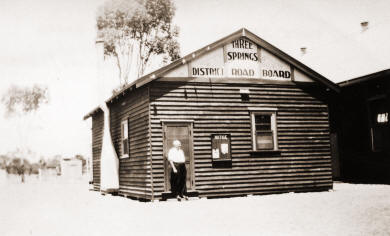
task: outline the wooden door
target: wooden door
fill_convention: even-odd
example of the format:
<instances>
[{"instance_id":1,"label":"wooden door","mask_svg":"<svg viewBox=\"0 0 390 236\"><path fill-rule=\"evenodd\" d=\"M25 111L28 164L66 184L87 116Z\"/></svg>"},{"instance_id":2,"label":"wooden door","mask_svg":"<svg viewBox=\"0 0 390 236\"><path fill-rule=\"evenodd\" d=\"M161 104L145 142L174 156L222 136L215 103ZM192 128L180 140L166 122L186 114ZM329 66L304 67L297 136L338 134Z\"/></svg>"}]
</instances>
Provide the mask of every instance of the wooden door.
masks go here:
<instances>
[{"instance_id":1,"label":"wooden door","mask_svg":"<svg viewBox=\"0 0 390 236\"><path fill-rule=\"evenodd\" d=\"M167 159L167 155L169 151L173 146L173 141L177 139L181 142L181 147L185 155L186 160L187 178L186 185L187 183L187 190L191 190L194 189L194 181L193 158L193 148L192 127L192 123L188 122L182 123L184 122L163 122L164 142L164 163L165 185L165 191L171 191L170 181L169 183L170 178L171 168Z\"/></svg>"}]
</instances>

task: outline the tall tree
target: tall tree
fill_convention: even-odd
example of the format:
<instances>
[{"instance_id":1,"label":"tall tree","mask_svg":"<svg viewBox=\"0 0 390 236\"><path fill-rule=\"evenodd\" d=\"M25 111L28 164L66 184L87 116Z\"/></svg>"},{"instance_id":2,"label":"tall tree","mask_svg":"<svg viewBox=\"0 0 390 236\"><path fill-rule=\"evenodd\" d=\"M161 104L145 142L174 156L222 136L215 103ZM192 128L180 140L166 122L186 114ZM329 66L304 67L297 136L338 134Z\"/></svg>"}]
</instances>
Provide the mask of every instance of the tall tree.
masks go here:
<instances>
[{"instance_id":1,"label":"tall tree","mask_svg":"<svg viewBox=\"0 0 390 236\"><path fill-rule=\"evenodd\" d=\"M172 21L175 11L175 6L171 0L108 0L101 8L97 16L97 20L98 40L103 40L104 44L104 54L115 58L119 74L120 86L126 85L129 81L129 74L131 69L136 69L137 78L142 76L149 63L153 55L163 55L163 62L165 63L179 58L179 44L177 41L179 31L177 26L172 25ZM137 68L130 68L135 65ZM136 60L134 64L133 58Z\"/></svg>"}]
</instances>

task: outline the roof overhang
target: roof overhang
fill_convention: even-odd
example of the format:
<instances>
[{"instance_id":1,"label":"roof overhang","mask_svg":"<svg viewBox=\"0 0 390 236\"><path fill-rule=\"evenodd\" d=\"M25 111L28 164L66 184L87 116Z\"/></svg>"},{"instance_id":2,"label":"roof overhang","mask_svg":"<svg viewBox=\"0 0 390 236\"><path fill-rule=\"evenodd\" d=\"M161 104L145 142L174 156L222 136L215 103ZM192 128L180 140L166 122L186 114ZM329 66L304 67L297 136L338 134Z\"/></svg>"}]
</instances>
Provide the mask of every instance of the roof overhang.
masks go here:
<instances>
[{"instance_id":1,"label":"roof overhang","mask_svg":"<svg viewBox=\"0 0 390 236\"><path fill-rule=\"evenodd\" d=\"M383 77L388 76L390 77L390 69L386 69L388 70L384 70L370 74L362 76L345 81L339 83L337 84L341 87L345 87L354 85L362 83L379 78Z\"/></svg>"}]
</instances>

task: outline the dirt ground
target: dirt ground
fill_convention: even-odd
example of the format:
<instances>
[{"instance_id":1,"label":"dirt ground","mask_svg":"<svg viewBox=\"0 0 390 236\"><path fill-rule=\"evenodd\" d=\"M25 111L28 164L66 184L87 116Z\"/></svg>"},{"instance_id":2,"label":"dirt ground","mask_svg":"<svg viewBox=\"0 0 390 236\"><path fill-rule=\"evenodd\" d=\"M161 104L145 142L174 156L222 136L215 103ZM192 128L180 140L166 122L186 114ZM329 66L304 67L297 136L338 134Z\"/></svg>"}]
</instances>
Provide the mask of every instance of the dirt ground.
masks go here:
<instances>
[{"instance_id":1,"label":"dirt ground","mask_svg":"<svg viewBox=\"0 0 390 236\"><path fill-rule=\"evenodd\" d=\"M40 235L184 235L309 235L390 235L390 185L359 185L343 183L334 183L334 191L315 193L297 193L218 199L193 199L183 202L172 201L143 203L117 196L108 195L104 196L97 192L89 191L86 181L64 181L59 178L41 181L30 177L23 185L15 179L0 182L0 235Z\"/></svg>"}]
</instances>

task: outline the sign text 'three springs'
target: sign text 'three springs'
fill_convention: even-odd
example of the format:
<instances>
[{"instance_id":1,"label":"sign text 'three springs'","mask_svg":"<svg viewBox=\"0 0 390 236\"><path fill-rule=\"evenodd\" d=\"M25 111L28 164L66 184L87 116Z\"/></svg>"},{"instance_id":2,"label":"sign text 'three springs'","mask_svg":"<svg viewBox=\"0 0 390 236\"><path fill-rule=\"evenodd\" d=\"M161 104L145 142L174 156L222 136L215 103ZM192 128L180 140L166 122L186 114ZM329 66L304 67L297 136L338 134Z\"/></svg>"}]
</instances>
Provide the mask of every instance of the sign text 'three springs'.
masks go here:
<instances>
[{"instance_id":1,"label":"sign text 'three springs'","mask_svg":"<svg viewBox=\"0 0 390 236\"><path fill-rule=\"evenodd\" d=\"M223 51L224 63L220 65L214 65L218 63L209 62L206 66L196 65L196 62L190 69L193 77L206 77L213 78L218 77L253 78L276 79L281 79L285 80L291 78L291 73L289 67L285 65L278 65L278 59L268 58L263 56L274 57L274 56L268 53L264 55L260 55L260 51L257 46L257 45L244 38L239 38L224 46Z\"/></svg>"}]
</instances>

